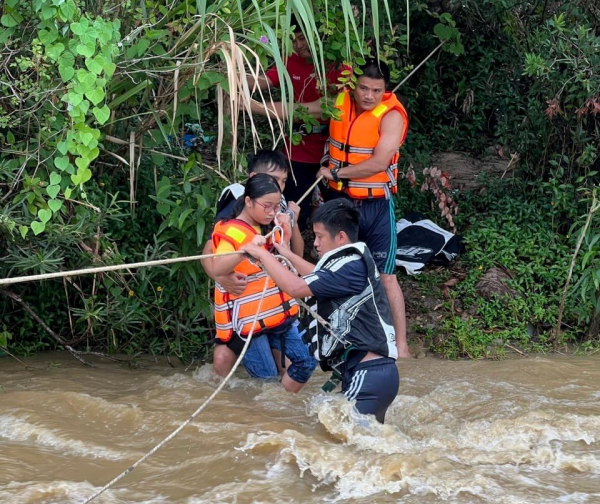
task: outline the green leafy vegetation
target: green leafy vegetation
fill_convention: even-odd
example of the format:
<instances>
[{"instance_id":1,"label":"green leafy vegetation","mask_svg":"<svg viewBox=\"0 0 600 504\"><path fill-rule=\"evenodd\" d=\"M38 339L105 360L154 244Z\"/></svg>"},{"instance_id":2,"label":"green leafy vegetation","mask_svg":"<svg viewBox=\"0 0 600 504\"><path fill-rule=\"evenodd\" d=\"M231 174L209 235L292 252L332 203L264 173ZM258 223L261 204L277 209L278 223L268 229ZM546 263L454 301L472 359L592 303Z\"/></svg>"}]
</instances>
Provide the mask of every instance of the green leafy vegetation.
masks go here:
<instances>
[{"instance_id":1,"label":"green leafy vegetation","mask_svg":"<svg viewBox=\"0 0 600 504\"><path fill-rule=\"evenodd\" d=\"M495 0L451 2L256 1L202 0L119 2L108 0L5 0L0 17L0 278L95 266L199 254L210 233L216 196L226 183L243 179L246 156L258 146L272 147L281 133L279 126L247 114L248 77L255 77L274 64L281 74L281 100L289 101L293 90L282 61L291 50L293 13L307 38L321 83L332 64L349 67L338 85L353 86L357 68L367 56L378 55L392 67L392 80L398 84L423 60L433 54L398 91L406 97L412 119L404 153L397 214L420 210L447 227L453 223L465 239L464 279L449 290L439 328L428 331L432 347L446 357L500 357L510 345L525 351L549 350L575 344L589 353L597 348L600 323L600 219L593 208L600 144L600 41L597 2L580 0L556 4ZM185 360L208 357L211 332L211 287L199 263L188 263L0 288L1 346L20 356L61 346L30 312L34 313L66 343L82 350L175 355ZM432 154L453 149L479 155L492 148L511 160L510 181L477 193L457 193L448 174L430 167ZM484 299L476 290L477 281L493 266L510 272L513 297ZM438 280L429 273L418 281L433 291ZM317 125L299 110L296 116L310 128ZM569 274L578 238L582 243ZM321 88L331 99L336 89Z\"/></svg>"}]
</instances>

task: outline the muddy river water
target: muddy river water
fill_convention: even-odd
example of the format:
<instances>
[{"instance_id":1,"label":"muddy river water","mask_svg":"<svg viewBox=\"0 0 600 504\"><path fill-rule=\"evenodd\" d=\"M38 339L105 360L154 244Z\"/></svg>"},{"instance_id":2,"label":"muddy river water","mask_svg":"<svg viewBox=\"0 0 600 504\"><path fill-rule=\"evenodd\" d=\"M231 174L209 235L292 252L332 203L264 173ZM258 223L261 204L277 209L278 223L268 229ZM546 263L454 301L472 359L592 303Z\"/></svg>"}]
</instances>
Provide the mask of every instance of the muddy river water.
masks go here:
<instances>
[{"instance_id":1,"label":"muddy river water","mask_svg":"<svg viewBox=\"0 0 600 504\"><path fill-rule=\"evenodd\" d=\"M312 503L335 502L362 503L600 503L600 356L534 356L494 362L449 362L431 358L398 362L402 385L383 426L354 415L350 405L338 397L318 394L326 375L319 371L299 395L289 395L277 383L249 380L241 371L200 415L174 439L93 503ZM106 361L95 361L97 368L86 368L65 354L45 354L26 361L37 368L28 370L8 357L0 358L0 503L81 503L151 449L190 416L215 389L208 366L186 370L147 360L139 370Z\"/></svg>"}]
</instances>

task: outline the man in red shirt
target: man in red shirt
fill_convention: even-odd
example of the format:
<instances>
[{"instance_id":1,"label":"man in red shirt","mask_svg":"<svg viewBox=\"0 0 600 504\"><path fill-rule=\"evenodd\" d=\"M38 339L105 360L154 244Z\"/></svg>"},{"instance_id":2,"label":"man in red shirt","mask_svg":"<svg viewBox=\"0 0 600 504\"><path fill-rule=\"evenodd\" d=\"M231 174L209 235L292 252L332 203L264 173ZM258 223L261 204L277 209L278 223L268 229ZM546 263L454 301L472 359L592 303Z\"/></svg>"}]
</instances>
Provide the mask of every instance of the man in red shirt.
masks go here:
<instances>
[{"instance_id":1,"label":"man in red shirt","mask_svg":"<svg viewBox=\"0 0 600 504\"><path fill-rule=\"evenodd\" d=\"M314 128L309 134L301 124L294 124L294 131L302 133L301 144L293 145L289 138L286 142L287 149L295 180L288 180L284 193L285 198L289 201L297 201L314 182L320 167L320 162L324 153L324 147L328 137L328 121L323 121L320 128ZM286 59L285 66L292 82L294 94L294 103L312 103L323 96L317 88L318 79L307 40L302 32L296 19L292 18L291 24L295 25L294 38L292 43L293 53ZM262 91L270 87L280 87L280 80L276 67L272 67L265 72L265 76L258 79L256 84ZM307 228L307 220L310 216L311 199L309 195L300 205L301 212L298 224L301 231ZM327 73L327 80L329 84L335 84L341 74L341 70L333 70ZM250 76L248 80L251 90L255 84Z\"/></svg>"}]
</instances>

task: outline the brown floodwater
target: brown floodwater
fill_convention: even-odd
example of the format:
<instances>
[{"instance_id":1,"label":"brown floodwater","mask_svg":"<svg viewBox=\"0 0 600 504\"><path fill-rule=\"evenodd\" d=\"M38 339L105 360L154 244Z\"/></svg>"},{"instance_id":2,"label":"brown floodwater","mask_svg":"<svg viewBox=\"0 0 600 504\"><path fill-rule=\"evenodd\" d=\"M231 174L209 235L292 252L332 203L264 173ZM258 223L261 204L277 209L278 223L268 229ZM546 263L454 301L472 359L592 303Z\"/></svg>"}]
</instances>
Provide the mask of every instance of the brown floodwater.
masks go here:
<instances>
[{"instance_id":1,"label":"brown floodwater","mask_svg":"<svg viewBox=\"0 0 600 504\"><path fill-rule=\"evenodd\" d=\"M335 395L324 396L318 393L327 376L319 371L299 395L289 395L276 383L251 380L240 371L208 407L174 439L93 503L312 503L335 502L362 503L600 503L600 356L534 356L494 362L449 362L431 358L398 362L402 385L383 426L353 413L350 405ZM85 368L66 354L50 353L26 360L36 370L28 370L8 357L0 358L0 503L81 503L174 431L215 389L208 364L197 369L172 368L163 362L143 361L141 370L97 359L97 368Z\"/></svg>"}]
</instances>

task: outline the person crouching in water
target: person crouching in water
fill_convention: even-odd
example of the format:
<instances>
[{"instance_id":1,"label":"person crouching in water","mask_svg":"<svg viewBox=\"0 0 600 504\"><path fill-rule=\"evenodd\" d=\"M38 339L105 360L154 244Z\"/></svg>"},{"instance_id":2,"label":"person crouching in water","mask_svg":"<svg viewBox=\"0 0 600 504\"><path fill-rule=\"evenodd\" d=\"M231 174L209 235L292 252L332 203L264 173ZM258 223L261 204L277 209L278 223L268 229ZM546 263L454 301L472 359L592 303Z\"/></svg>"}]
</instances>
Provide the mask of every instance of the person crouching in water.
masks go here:
<instances>
[{"instance_id":1,"label":"person crouching in water","mask_svg":"<svg viewBox=\"0 0 600 504\"><path fill-rule=\"evenodd\" d=\"M316 266L302 259L284 246L277 246L279 253L288 259L302 276L297 276L286 268L261 246L264 240L257 240L242 247L244 251L260 261L267 272L283 292L295 298L314 296L317 301L317 312L329 325L330 332L319 323L315 344L315 354L324 369L336 369L342 374L342 391L349 400L356 400L355 407L361 414L373 414L380 423L384 422L386 411L396 396L399 389L399 376L395 361L398 355L395 343L395 335L390 308L376 265L366 245L357 241L359 224L359 212L352 203L344 199L334 199L319 207L312 217L313 228L315 235L314 245L321 258Z\"/></svg>"},{"instance_id":2,"label":"person crouching in water","mask_svg":"<svg viewBox=\"0 0 600 504\"><path fill-rule=\"evenodd\" d=\"M267 338L270 346L285 355L291 363L283 375L281 381L285 389L297 393L309 379L316 365L316 361L310 354L298 332L296 321L298 313L298 306L294 299L282 292L260 267L240 254L221 257L217 255L240 250L251 242L270 256L269 248L263 235L267 233L276 215L281 209L281 190L276 178L266 174L257 174L247 180L244 194L236 201L231 218L222 220L215 225L212 235L214 257L212 268L215 275L226 275L234 271L247 275L247 286L239 296L227 292L217 283L215 290L216 343L213 358L213 371L216 375L225 376L230 372L245 343L247 337L254 326L253 338ZM284 242L292 232L284 228ZM266 281L267 286L261 305L261 298ZM253 325L259 306L261 311Z\"/></svg>"}]
</instances>

